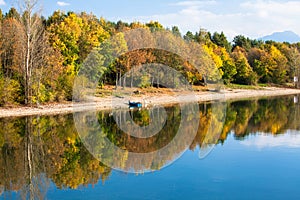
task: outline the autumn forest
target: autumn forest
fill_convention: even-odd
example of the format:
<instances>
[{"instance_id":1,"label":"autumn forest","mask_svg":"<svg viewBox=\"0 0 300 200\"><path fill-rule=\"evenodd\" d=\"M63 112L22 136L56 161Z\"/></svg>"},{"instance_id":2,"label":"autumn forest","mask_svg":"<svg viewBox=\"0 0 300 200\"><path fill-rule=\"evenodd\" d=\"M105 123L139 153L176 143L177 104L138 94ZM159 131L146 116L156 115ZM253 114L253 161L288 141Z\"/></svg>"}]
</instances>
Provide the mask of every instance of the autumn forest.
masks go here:
<instances>
[{"instance_id":1,"label":"autumn forest","mask_svg":"<svg viewBox=\"0 0 300 200\"><path fill-rule=\"evenodd\" d=\"M155 32L164 30L187 42L200 44L205 54L213 61L213 66L217 68L225 85L231 83L248 85L269 84L288 86L293 83L294 76L298 76L298 68L300 64L300 43L293 44L270 41L265 42L248 38L242 35L235 36L233 41L229 41L223 32L219 33L211 33L202 28L196 34L189 31L184 34L180 32L178 27L164 27L158 22L152 21L144 24L139 22L126 23L121 21L113 22L97 17L93 14L56 11L46 19L35 12L34 5L25 4L22 12L12 7L7 13L0 12L0 106L10 106L26 104L33 105L48 102L72 101L73 82L88 55L93 52L97 53L99 67L95 74L100 73L104 74L104 79L99 80L99 86L116 84L116 80L128 71L128 64L140 65L147 62L165 62L167 54L158 54L154 49L139 50L123 56L117 61L112 61L100 53L106 43L107 39L130 30L140 28ZM167 64L180 71L193 86L203 84L203 74L192 69L188 64L177 59L169 59ZM101 67L107 62L111 63L108 68ZM125 43L123 46L117 46L114 48L127 48ZM153 87L153 85L140 85L144 87Z\"/></svg>"}]
</instances>

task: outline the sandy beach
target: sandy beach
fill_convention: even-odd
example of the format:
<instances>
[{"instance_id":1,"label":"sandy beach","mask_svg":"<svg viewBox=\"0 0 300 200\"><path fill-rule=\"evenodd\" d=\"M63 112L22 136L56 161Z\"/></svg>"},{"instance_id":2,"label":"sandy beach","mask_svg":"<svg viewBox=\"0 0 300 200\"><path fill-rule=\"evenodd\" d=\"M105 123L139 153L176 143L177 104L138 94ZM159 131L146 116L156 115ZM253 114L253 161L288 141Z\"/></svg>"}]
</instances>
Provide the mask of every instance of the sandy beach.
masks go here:
<instances>
[{"instance_id":1,"label":"sandy beach","mask_svg":"<svg viewBox=\"0 0 300 200\"><path fill-rule=\"evenodd\" d=\"M16 117L36 115L48 115L65 114L74 112L78 112L86 110L106 110L120 108L124 108L128 107L128 100L139 101L143 101L149 106L172 104L178 103L201 102L206 102L219 100L223 101L230 100L249 99L265 97L278 96L291 95L296 94L300 94L300 90L296 89L288 89L282 88L268 87L266 88L257 90L241 89L227 89L220 92L209 91L203 92L195 92L191 94L184 94L176 93L172 95L160 94L153 95L149 96L143 95L136 97L121 98L117 97L110 97L96 98L86 103L76 103L68 102L70 103L52 104L44 105L37 107L0 108L0 118L9 117Z\"/></svg>"}]
</instances>

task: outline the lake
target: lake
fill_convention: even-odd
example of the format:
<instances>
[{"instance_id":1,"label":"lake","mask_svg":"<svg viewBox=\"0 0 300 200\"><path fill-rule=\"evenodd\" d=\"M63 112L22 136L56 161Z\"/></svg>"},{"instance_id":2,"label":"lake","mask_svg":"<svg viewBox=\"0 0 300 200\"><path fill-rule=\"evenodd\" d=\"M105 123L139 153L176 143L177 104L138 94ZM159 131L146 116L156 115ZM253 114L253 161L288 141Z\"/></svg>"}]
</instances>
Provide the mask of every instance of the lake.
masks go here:
<instances>
[{"instance_id":1,"label":"lake","mask_svg":"<svg viewBox=\"0 0 300 200\"><path fill-rule=\"evenodd\" d=\"M178 105L139 110L121 110L51 116L35 116L19 118L0 118L0 199L140 199L300 199L300 122L300 104L295 96L280 97L254 100L232 101L224 103L205 103L194 105ZM125 134L133 131L135 135Z\"/></svg>"}]
</instances>

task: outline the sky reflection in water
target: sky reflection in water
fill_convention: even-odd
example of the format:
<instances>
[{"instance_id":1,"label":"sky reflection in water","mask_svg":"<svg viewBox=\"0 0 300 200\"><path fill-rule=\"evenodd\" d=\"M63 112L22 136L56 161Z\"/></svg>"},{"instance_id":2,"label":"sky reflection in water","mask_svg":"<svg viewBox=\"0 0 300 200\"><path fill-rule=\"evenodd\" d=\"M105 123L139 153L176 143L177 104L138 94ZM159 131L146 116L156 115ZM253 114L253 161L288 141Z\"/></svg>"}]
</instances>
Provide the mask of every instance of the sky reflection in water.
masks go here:
<instances>
[{"instance_id":1,"label":"sky reflection in water","mask_svg":"<svg viewBox=\"0 0 300 200\"><path fill-rule=\"evenodd\" d=\"M114 171L98 162L84 147L78 138L73 122L72 115L47 117L35 117L12 119L1 119L0 142L1 153L0 158L0 199L14 199L34 197L42 199L184 199L300 199L300 191L298 187L300 183L300 143L299 122L300 106L293 103L293 96L266 100L244 101L228 103L225 120L221 133L218 137L217 144L211 153L203 159L199 159L199 150L203 144L203 140L214 142L214 137L206 137L206 127L212 118L209 105L200 107L200 123L197 135L187 151L173 164L156 172L136 175ZM124 148L132 142L132 138L128 138L123 134L119 134L109 113L99 112L99 119L111 140ZM154 141L148 140L152 144L150 149L160 146L171 139L164 140L163 136L174 137L171 126L161 135L154 139L161 142L156 146ZM147 113L134 113L136 123L148 122ZM169 119L176 123L176 108L167 108ZM30 153L32 158L30 166L25 152ZM148 165L152 160L145 160L143 164ZM138 141L142 146L144 141ZM34 190L29 186L35 186Z\"/></svg>"}]
</instances>

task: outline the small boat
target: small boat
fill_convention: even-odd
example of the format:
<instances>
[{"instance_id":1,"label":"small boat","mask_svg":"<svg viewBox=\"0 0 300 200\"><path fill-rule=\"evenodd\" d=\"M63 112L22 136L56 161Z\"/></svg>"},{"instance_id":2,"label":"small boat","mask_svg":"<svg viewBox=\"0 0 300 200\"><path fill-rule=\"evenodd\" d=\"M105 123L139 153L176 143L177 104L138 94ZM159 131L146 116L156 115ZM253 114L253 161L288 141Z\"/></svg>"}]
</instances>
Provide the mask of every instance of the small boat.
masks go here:
<instances>
[{"instance_id":1,"label":"small boat","mask_svg":"<svg viewBox=\"0 0 300 200\"><path fill-rule=\"evenodd\" d=\"M129 101L129 107L141 108L142 107L142 103L140 102L133 102Z\"/></svg>"}]
</instances>

